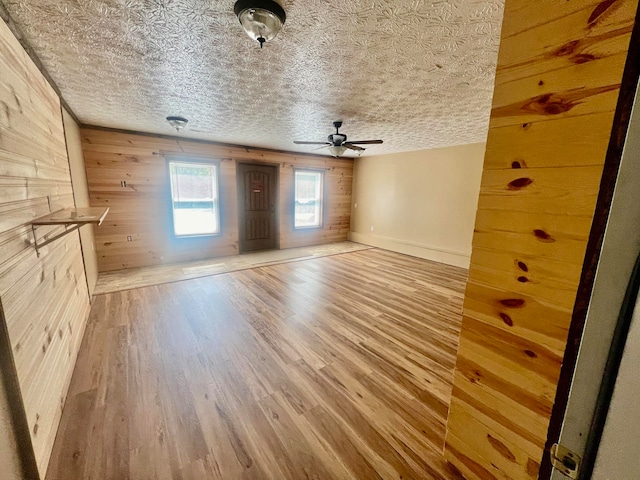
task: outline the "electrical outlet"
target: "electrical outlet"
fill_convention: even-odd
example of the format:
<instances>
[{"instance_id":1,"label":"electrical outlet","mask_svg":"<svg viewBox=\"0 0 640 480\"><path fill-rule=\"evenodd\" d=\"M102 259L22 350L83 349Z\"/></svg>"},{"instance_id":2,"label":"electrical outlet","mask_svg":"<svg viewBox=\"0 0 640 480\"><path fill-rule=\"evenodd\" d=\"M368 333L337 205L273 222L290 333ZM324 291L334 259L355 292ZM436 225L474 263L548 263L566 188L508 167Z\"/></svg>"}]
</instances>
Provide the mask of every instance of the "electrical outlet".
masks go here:
<instances>
[{"instance_id":1,"label":"electrical outlet","mask_svg":"<svg viewBox=\"0 0 640 480\"><path fill-rule=\"evenodd\" d=\"M127 240L128 242L132 242L132 236L128 235L130 236L127 236Z\"/></svg>"},{"instance_id":2,"label":"electrical outlet","mask_svg":"<svg viewBox=\"0 0 640 480\"><path fill-rule=\"evenodd\" d=\"M126 188L127 186L127 185L126 181L122 180L124 181L121 181L121 187Z\"/></svg>"}]
</instances>

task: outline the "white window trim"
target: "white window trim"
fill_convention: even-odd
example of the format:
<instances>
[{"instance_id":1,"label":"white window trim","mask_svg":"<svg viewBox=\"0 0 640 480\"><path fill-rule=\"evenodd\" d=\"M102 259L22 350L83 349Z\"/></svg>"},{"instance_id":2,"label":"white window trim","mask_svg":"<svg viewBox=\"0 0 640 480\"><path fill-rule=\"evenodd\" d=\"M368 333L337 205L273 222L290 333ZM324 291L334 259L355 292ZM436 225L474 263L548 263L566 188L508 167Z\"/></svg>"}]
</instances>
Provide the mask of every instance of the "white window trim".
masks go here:
<instances>
[{"instance_id":1,"label":"white window trim","mask_svg":"<svg viewBox=\"0 0 640 480\"><path fill-rule=\"evenodd\" d=\"M294 230L305 230L320 229L324 228L325 201L326 179L326 173L325 169L314 168L294 167L294 174L293 203L293 226ZM306 172L320 174L321 179L320 194L320 220L319 225L305 226L297 226L295 216L296 190L296 174L299 172L304 173Z\"/></svg>"},{"instance_id":2,"label":"white window trim","mask_svg":"<svg viewBox=\"0 0 640 480\"><path fill-rule=\"evenodd\" d=\"M222 211L220 193L220 161L202 158L178 157L167 157L167 171L169 187L169 203L171 218L171 232L174 239L183 239L209 237L218 237L222 235ZM215 212L217 224L217 232L197 234L177 234L175 230L175 222L172 178L171 169L171 164L185 164L189 165L214 167L215 189L215 195L217 208Z\"/></svg>"}]
</instances>

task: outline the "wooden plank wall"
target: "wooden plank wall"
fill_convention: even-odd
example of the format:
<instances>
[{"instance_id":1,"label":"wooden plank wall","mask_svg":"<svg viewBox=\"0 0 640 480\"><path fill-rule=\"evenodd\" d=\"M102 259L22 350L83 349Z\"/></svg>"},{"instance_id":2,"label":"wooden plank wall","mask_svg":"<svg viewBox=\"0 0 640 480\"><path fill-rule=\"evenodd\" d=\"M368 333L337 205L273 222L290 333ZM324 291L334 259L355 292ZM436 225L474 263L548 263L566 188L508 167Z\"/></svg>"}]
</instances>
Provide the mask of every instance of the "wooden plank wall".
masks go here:
<instances>
[{"instance_id":1,"label":"wooden plank wall","mask_svg":"<svg viewBox=\"0 0 640 480\"><path fill-rule=\"evenodd\" d=\"M565 2L550 0L506 0L493 104L474 237L469 279L465 295L464 314L445 449L445 456L470 479L514 479L537 478L589 234L638 0L584 0Z\"/></svg>"},{"instance_id":2,"label":"wooden plank wall","mask_svg":"<svg viewBox=\"0 0 640 480\"><path fill-rule=\"evenodd\" d=\"M75 204L77 208L89 207L90 203L86 175L85 163L82 151L82 143L79 124L63 106L62 112L70 171L74 195ZM94 229L93 225L85 225L79 229L80 238L89 293L92 297L97 282L98 274L97 256L95 250L94 233Z\"/></svg>"},{"instance_id":3,"label":"wooden plank wall","mask_svg":"<svg viewBox=\"0 0 640 480\"><path fill-rule=\"evenodd\" d=\"M59 98L19 44L4 22L0 23L0 296L38 467L43 478L47 466L89 311L89 300L78 234L74 232L44 248L39 259L31 243L32 237L29 221L39 216L74 204ZM58 231L60 227L48 227L37 230L39 237Z\"/></svg>"},{"instance_id":4,"label":"wooden plank wall","mask_svg":"<svg viewBox=\"0 0 640 480\"><path fill-rule=\"evenodd\" d=\"M346 240L349 229L353 160L302 155L139 134L124 133L93 128L83 128L82 136L91 206L110 206L110 212L104 224L94 232L100 272L238 254L238 218L236 174L236 162L260 162L280 165L279 206L280 247L284 248L333 242ZM169 191L166 158L172 154L192 158L206 158L219 160L221 167L220 190L222 233L219 237L208 237L175 239L171 232ZM304 166L326 169L326 196L324 228L299 231L293 229L293 166ZM126 181L127 187L121 187L121 181Z\"/></svg>"}]
</instances>

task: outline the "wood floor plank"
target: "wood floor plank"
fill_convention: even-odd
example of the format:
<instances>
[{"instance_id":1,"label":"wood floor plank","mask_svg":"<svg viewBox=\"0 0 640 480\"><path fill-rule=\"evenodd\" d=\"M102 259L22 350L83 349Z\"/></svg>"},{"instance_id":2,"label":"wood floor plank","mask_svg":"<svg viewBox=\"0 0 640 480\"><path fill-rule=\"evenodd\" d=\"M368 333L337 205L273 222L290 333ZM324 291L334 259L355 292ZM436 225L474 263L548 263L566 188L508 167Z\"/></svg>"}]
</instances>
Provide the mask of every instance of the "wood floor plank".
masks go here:
<instances>
[{"instance_id":1,"label":"wood floor plank","mask_svg":"<svg viewBox=\"0 0 640 480\"><path fill-rule=\"evenodd\" d=\"M202 278L99 295L94 303L46 479L241 479L417 479L447 480L462 478L460 473L447 464L442 453L459 335L466 270L377 249L370 249L300 261L270 265Z\"/></svg>"},{"instance_id":2,"label":"wood floor plank","mask_svg":"<svg viewBox=\"0 0 640 480\"><path fill-rule=\"evenodd\" d=\"M146 267L129 268L100 273L95 292L96 295L137 288L203 277L263 266L338 254L372 248L366 245L350 242L337 242L328 244L284 249L280 250L255 252L239 255L234 253L229 257L219 257L203 260ZM127 249L132 246L126 239L122 240L123 234L127 234L134 230L141 232L145 226L140 224L140 219L136 216L131 225L126 225L126 221L119 221L117 225L123 229L111 239L103 230L102 235L103 241L115 246L120 241L128 244ZM148 254L148 249L142 248L140 254ZM123 216L127 213L132 214L128 206L124 211ZM101 228L112 229L109 225L104 224ZM114 205L110 205L110 212L114 211ZM136 241L136 234L132 239Z\"/></svg>"}]
</instances>

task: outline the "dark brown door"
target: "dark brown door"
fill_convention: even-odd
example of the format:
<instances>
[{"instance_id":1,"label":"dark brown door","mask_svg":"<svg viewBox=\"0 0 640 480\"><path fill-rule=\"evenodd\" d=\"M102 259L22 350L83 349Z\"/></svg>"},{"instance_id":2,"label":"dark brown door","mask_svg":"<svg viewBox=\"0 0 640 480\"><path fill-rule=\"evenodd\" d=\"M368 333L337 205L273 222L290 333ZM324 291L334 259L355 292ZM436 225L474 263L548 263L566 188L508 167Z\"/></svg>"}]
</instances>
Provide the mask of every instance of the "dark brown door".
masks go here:
<instances>
[{"instance_id":1,"label":"dark brown door","mask_svg":"<svg viewBox=\"0 0 640 480\"><path fill-rule=\"evenodd\" d=\"M274 249L278 247L277 236L276 205L277 201L277 178L278 170L276 166L238 163L238 171L239 223L240 251L245 252L268 249Z\"/></svg>"}]
</instances>

